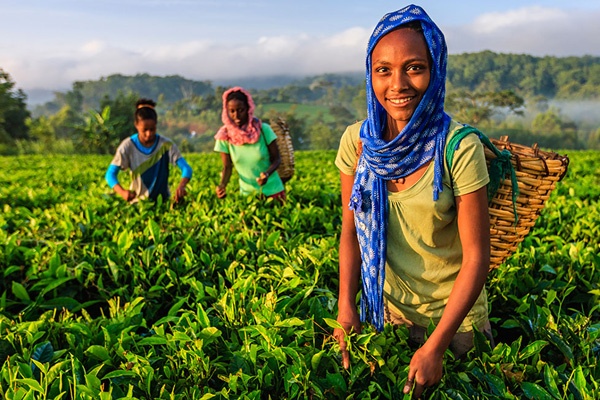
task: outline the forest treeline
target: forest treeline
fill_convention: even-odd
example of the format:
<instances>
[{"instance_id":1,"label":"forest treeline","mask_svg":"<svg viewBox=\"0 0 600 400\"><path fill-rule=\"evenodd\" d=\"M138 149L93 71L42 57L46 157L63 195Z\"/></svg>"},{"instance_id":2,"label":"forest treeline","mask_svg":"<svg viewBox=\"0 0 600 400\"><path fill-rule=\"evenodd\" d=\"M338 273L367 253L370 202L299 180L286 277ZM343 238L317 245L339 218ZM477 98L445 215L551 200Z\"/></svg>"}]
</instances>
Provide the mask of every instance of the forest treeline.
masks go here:
<instances>
[{"instance_id":1,"label":"forest treeline","mask_svg":"<svg viewBox=\"0 0 600 400\"><path fill-rule=\"evenodd\" d=\"M195 81L176 75L163 77L140 74L133 76L113 75L93 81L75 81L69 91L56 93L51 101L28 109L26 96L0 64L0 154L51 153L112 153L120 141L133 133L132 116L135 101L140 97L152 98L158 102L159 132L174 139L184 152L211 151L214 144L213 136L220 125L221 93L227 88L208 81ZM449 56L446 110L457 120L477 126L492 137L507 135L515 142L528 145L535 143L547 148L600 149L600 117L597 111L600 104L600 57L536 57L528 55L502 54L486 51ZM288 81L272 87L265 78L255 85L250 81L227 83L232 86L242 84L251 90L257 104L256 114L267 121L277 116L283 116L288 122L296 149L335 149L346 126L365 117L366 104L363 73L327 74ZM581 116L571 113L579 105L580 110L584 105L593 110ZM568 111L561 107L565 104L574 105Z\"/></svg>"}]
</instances>

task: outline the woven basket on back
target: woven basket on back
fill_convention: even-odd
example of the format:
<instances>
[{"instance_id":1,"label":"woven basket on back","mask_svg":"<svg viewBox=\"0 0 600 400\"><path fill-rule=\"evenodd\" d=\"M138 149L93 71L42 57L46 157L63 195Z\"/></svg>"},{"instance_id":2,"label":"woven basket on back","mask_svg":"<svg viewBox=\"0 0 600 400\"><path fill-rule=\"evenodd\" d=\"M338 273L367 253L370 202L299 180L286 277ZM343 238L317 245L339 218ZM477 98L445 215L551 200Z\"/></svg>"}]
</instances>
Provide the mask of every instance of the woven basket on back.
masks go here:
<instances>
[{"instance_id":1,"label":"woven basket on back","mask_svg":"<svg viewBox=\"0 0 600 400\"><path fill-rule=\"evenodd\" d=\"M518 194L513 205L513 192L510 178L503 179L489 204L491 247L491 269L499 266L513 253L534 225L557 182L561 180L566 174L569 162L568 157L554 153L540 150L536 144L530 147L509 142L508 137L504 136L499 139L490 139L491 143L499 150L508 150L511 154L510 161L514 168L518 185ZM486 160L488 167L493 159L497 158L497 152L484 145ZM515 223L515 211L518 218Z\"/></svg>"},{"instance_id":2,"label":"woven basket on back","mask_svg":"<svg viewBox=\"0 0 600 400\"><path fill-rule=\"evenodd\" d=\"M289 132L289 128L285 120L278 116L275 121L271 125L277 137L277 141L276 141L279 151L281 159L281 163L277 170L280 177L284 183L291 179L295 171L294 148L293 150L292 139Z\"/></svg>"},{"instance_id":3,"label":"woven basket on back","mask_svg":"<svg viewBox=\"0 0 600 400\"><path fill-rule=\"evenodd\" d=\"M496 268L515 252L519 243L521 243L534 225L557 182L561 180L566 174L569 162L568 157L554 153L540 150L536 144L530 147L509 142L508 137L503 135L500 139L490 139L472 127L468 127L464 133L474 132L478 134L484 145L485 156L488 170L496 169L500 164L510 162L509 166L504 165L503 177L497 182L488 184L490 227L490 269ZM448 143L446 154L447 162L451 163L453 152L452 148L460 141L460 135L456 135L457 142ZM362 141L357 142L357 163L362 151Z\"/></svg>"}]
</instances>

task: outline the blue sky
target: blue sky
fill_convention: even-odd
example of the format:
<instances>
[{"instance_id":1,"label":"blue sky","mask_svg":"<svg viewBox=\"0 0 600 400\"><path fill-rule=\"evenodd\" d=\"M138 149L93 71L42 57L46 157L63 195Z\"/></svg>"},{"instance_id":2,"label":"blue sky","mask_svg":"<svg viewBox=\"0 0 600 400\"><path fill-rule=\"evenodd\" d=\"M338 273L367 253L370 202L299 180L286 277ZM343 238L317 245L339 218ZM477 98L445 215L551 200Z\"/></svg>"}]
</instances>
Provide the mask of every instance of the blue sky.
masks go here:
<instances>
[{"instance_id":1,"label":"blue sky","mask_svg":"<svg viewBox=\"0 0 600 400\"><path fill-rule=\"evenodd\" d=\"M33 89L66 90L77 80L93 80L116 73L126 74L147 73L163 76L177 74L191 79L212 80L279 74L303 76L331 72L362 71L367 38L380 17L407 4L403 2L376 0L230 0L0 0L0 67L10 74L17 86L27 91ZM509 0L495 1L464 1L425 0L416 3L423 7L444 32L451 54L489 50L508 53L525 53L538 56L600 55L600 0L558 1Z\"/></svg>"}]
</instances>

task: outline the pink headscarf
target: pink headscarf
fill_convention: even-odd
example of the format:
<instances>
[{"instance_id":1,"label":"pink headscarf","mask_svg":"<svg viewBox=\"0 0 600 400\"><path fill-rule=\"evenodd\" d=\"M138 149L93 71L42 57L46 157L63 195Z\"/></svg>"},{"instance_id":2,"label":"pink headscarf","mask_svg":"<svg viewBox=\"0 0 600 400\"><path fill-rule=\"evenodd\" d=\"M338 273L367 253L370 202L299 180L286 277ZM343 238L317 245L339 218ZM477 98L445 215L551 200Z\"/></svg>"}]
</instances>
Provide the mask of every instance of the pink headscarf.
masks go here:
<instances>
[{"instance_id":1,"label":"pink headscarf","mask_svg":"<svg viewBox=\"0 0 600 400\"><path fill-rule=\"evenodd\" d=\"M257 118L254 117L255 104L249 92L240 87L234 87L227 90L223 93L222 100L223 105L221 118L224 125L219 129L215 136L215 139L226 141L234 145L239 145L256 143L259 140L261 131L261 121ZM227 96L231 93L238 91L242 93L247 97L248 107L248 123L242 127L238 127L230 118L227 111Z\"/></svg>"}]
</instances>

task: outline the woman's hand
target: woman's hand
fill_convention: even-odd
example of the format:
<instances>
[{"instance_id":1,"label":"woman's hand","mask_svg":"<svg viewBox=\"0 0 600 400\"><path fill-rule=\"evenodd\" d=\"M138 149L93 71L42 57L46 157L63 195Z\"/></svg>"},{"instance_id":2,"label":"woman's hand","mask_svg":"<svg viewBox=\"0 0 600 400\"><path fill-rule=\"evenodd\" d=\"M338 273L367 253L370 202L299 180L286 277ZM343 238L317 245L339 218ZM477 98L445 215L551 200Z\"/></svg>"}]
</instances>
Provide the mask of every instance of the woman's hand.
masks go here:
<instances>
[{"instance_id":1,"label":"woman's hand","mask_svg":"<svg viewBox=\"0 0 600 400\"><path fill-rule=\"evenodd\" d=\"M176 203L180 202L187 194L186 186L190 179L188 178L182 178L175 192L174 201Z\"/></svg>"},{"instance_id":2,"label":"woman's hand","mask_svg":"<svg viewBox=\"0 0 600 400\"><path fill-rule=\"evenodd\" d=\"M268 172L261 172L259 178L256 178L257 183L261 186L265 185L270 175Z\"/></svg>"},{"instance_id":3,"label":"woman's hand","mask_svg":"<svg viewBox=\"0 0 600 400\"><path fill-rule=\"evenodd\" d=\"M343 327L343 329L338 328L334 329L333 336L339 343L342 360L342 365L347 370L350 366L350 358L345 339L346 333L353 332L359 333L361 328L360 323L360 319L356 309L343 313L339 311L337 320Z\"/></svg>"},{"instance_id":4,"label":"woman's hand","mask_svg":"<svg viewBox=\"0 0 600 400\"><path fill-rule=\"evenodd\" d=\"M181 201L187 195L187 191L186 190L185 185L179 185L176 190L174 198L174 202L177 203Z\"/></svg>"},{"instance_id":5,"label":"woman's hand","mask_svg":"<svg viewBox=\"0 0 600 400\"><path fill-rule=\"evenodd\" d=\"M226 187L221 185L218 185L216 188L216 194L219 199L222 199L226 197Z\"/></svg>"},{"instance_id":6,"label":"woman's hand","mask_svg":"<svg viewBox=\"0 0 600 400\"><path fill-rule=\"evenodd\" d=\"M443 352L430 347L425 343L422 347L417 350L413 356L409 365L409 371L407 380L403 392L407 395L414 387L413 398L418 399L422 395L424 388L432 386L438 383L442 379L443 363Z\"/></svg>"},{"instance_id":7,"label":"woman's hand","mask_svg":"<svg viewBox=\"0 0 600 400\"><path fill-rule=\"evenodd\" d=\"M136 193L133 191L125 189L119 184L116 184L113 189L116 193L125 200L125 201L130 202L136 198Z\"/></svg>"},{"instance_id":8,"label":"woman's hand","mask_svg":"<svg viewBox=\"0 0 600 400\"><path fill-rule=\"evenodd\" d=\"M120 195L128 202L130 202L136 198L136 194L135 192L130 190L127 190Z\"/></svg>"}]
</instances>

